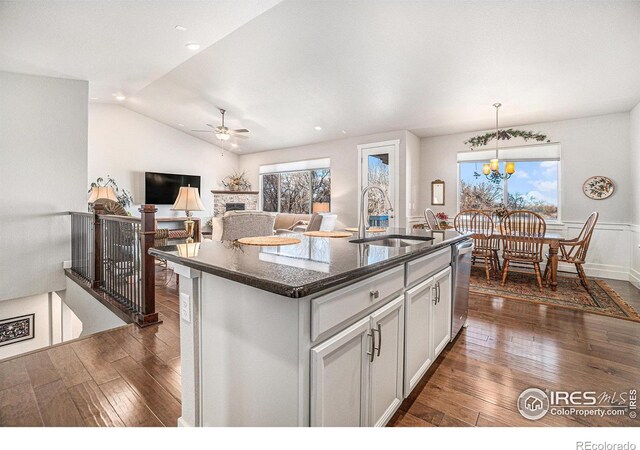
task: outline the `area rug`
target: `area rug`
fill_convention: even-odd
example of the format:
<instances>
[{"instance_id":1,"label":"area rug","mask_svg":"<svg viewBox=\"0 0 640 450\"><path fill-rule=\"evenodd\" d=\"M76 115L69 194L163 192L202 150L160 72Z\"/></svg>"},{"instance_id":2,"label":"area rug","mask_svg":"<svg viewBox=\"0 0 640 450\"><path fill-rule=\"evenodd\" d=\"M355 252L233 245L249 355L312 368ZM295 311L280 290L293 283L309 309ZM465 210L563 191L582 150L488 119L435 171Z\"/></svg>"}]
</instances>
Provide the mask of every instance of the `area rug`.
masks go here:
<instances>
[{"instance_id":1,"label":"area rug","mask_svg":"<svg viewBox=\"0 0 640 450\"><path fill-rule=\"evenodd\" d=\"M591 293L586 291L577 277L558 277L558 287L556 291L544 287L542 294L538 289L536 279L533 273L509 271L506 286L501 288L499 279L492 279L491 286L487 284L484 269L475 266L471 273L471 280L470 291L479 294L523 301L555 307L581 311L634 321L640 323L640 314L620 297L605 281L597 279L589 279Z\"/></svg>"}]
</instances>

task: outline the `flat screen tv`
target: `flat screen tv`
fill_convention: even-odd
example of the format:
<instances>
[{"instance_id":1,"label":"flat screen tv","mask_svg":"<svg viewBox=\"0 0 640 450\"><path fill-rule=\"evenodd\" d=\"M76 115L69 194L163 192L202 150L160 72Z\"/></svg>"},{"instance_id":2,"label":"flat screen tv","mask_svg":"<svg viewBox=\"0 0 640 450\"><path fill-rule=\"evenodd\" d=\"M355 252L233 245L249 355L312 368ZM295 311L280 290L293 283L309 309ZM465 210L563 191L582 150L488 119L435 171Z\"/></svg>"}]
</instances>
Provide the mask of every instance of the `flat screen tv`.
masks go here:
<instances>
[{"instance_id":1,"label":"flat screen tv","mask_svg":"<svg viewBox=\"0 0 640 450\"><path fill-rule=\"evenodd\" d=\"M186 186L197 187L200 194L201 176L191 175L169 174L165 173L145 172L145 203L150 204L165 205L174 204L181 186Z\"/></svg>"}]
</instances>

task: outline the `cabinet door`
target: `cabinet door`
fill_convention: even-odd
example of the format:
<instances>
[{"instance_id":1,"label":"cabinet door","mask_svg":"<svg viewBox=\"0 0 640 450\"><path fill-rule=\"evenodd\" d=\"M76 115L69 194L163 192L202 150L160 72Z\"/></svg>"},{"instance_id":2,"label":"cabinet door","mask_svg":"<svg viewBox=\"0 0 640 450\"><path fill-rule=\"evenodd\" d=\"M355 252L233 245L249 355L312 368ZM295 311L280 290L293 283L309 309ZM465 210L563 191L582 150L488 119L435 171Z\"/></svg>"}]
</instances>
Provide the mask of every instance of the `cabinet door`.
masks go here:
<instances>
[{"instance_id":1,"label":"cabinet door","mask_svg":"<svg viewBox=\"0 0 640 450\"><path fill-rule=\"evenodd\" d=\"M434 360L438 356L450 340L451 334L451 308L452 304L451 285L451 268L449 267L434 276L433 280L432 299L431 330L432 330L433 356Z\"/></svg>"},{"instance_id":2,"label":"cabinet door","mask_svg":"<svg viewBox=\"0 0 640 450\"><path fill-rule=\"evenodd\" d=\"M404 397L406 398L429 368L433 360L430 324L433 278L429 278L405 293L405 355L404 378Z\"/></svg>"},{"instance_id":3,"label":"cabinet door","mask_svg":"<svg viewBox=\"0 0 640 450\"><path fill-rule=\"evenodd\" d=\"M369 374L369 355L372 351L372 335L370 329L370 318L367 317L319 345L311 349L311 403L310 426L347 426L358 427L367 425L367 409L368 395L367 390Z\"/></svg>"},{"instance_id":4,"label":"cabinet door","mask_svg":"<svg viewBox=\"0 0 640 450\"><path fill-rule=\"evenodd\" d=\"M384 426L395 412L403 400L404 313L404 297L400 296L371 315L371 331L373 335L374 353L371 357L370 385L369 426Z\"/></svg>"}]
</instances>

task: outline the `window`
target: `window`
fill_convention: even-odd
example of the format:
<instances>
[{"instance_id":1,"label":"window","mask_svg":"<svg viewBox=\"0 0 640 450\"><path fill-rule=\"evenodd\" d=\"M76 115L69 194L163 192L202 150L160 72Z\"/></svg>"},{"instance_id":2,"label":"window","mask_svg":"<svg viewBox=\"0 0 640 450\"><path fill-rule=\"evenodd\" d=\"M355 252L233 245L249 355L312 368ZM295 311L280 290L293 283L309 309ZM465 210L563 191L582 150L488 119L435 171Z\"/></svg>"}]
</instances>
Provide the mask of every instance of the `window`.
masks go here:
<instances>
[{"instance_id":1,"label":"window","mask_svg":"<svg viewBox=\"0 0 640 450\"><path fill-rule=\"evenodd\" d=\"M331 176L329 167L315 167L321 165L328 165L329 160L305 161L297 163L280 164L273 166L261 166L262 207L263 211L303 214L309 214L313 212L329 212L331 199ZM267 171L275 169L279 171L270 173Z\"/></svg>"},{"instance_id":2,"label":"window","mask_svg":"<svg viewBox=\"0 0 640 450\"><path fill-rule=\"evenodd\" d=\"M551 144L540 148L530 147L526 153L521 148L500 150L500 172L505 173L505 163L510 155L516 163L516 171L509 179L495 183L488 180L482 173L482 166L489 158L480 160L469 152L458 156L459 176L459 210L474 209L483 209L492 210L502 205L506 205L508 210L520 210L524 209L536 212L546 219L553 220L559 220L560 193L559 188L559 145ZM473 157L476 161L467 161ZM540 160L534 157L541 156ZM518 156L523 160L518 160Z\"/></svg>"}]
</instances>

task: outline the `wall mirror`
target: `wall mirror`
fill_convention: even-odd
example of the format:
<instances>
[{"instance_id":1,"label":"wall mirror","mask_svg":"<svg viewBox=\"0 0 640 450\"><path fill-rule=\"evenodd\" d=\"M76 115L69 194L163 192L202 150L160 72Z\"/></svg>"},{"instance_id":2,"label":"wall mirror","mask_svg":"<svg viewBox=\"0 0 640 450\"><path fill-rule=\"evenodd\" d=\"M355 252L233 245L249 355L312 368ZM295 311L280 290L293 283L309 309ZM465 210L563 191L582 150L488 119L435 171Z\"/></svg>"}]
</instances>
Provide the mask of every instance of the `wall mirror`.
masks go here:
<instances>
[{"instance_id":1,"label":"wall mirror","mask_svg":"<svg viewBox=\"0 0 640 450\"><path fill-rule=\"evenodd\" d=\"M431 205L438 205L442 206L445 205L445 181L437 179L431 183Z\"/></svg>"}]
</instances>

